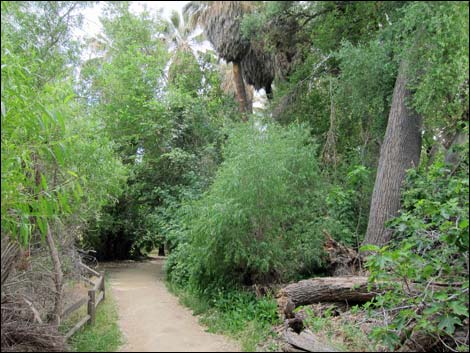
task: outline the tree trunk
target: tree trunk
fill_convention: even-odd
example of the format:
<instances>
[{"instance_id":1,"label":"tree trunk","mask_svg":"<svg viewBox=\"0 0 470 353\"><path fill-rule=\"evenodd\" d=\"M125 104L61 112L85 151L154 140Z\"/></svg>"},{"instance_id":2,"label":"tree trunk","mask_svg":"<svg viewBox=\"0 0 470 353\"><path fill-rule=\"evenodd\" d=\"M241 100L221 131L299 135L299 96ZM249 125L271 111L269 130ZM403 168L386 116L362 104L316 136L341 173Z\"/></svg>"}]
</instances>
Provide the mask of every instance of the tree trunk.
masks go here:
<instances>
[{"instance_id":1,"label":"tree trunk","mask_svg":"<svg viewBox=\"0 0 470 353\"><path fill-rule=\"evenodd\" d=\"M244 83L240 67L240 63L236 62L233 62L233 74L235 82L236 92L237 99L239 103L239 108L242 115L244 121L247 121L247 113L251 113L248 102Z\"/></svg>"},{"instance_id":2,"label":"tree trunk","mask_svg":"<svg viewBox=\"0 0 470 353\"><path fill-rule=\"evenodd\" d=\"M421 134L422 119L415 111L406 106L410 96L410 91L406 88L407 80L407 63L403 60L400 65L398 76L395 85L390 113L384 140L382 145L377 173L372 198L367 231L363 244L383 245L390 240L391 232L385 228L385 222L396 216L400 206L400 193L406 170L418 166L420 157L422 139Z\"/></svg>"},{"instance_id":3,"label":"tree trunk","mask_svg":"<svg viewBox=\"0 0 470 353\"><path fill-rule=\"evenodd\" d=\"M59 257L58 251L54 241L52 233L48 224L47 227L47 234L46 238L54 268L54 282L55 286L54 303L54 307L52 313L52 324L56 325L60 325L60 317L62 310L63 302L62 304L63 296L63 275L61 267L61 263Z\"/></svg>"},{"instance_id":4,"label":"tree trunk","mask_svg":"<svg viewBox=\"0 0 470 353\"><path fill-rule=\"evenodd\" d=\"M347 276L345 277L328 277L303 280L289 285L281 289L276 296L279 310L281 314L288 318L294 317L293 310L300 305L305 305L320 302L347 301L351 303L361 303L366 302L374 297L376 293L368 291L368 277L364 276Z\"/></svg>"}]
</instances>

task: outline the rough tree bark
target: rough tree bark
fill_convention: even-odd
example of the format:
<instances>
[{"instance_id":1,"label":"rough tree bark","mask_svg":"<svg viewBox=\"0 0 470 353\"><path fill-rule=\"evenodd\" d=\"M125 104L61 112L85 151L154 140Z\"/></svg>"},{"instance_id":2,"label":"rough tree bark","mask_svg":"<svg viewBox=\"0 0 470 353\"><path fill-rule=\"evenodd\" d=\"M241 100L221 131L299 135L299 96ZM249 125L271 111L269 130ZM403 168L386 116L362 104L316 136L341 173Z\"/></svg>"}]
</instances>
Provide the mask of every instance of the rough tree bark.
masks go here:
<instances>
[{"instance_id":1,"label":"rough tree bark","mask_svg":"<svg viewBox=\"0 0 470 353\"><path fill-rule=\"evenodd\" d=\"M363 244L372 244L381 246L390 240L391 232L385 228L385 222L397 215L400 205L400 193L406 170L418 166L419 162L422 142L421 132L422 118L412 109L406 105L412 93L406 88L407 82L407 62L403 59L400 66L394 89L391 108L384 140L381 151L371 204L367 232Z\"/></svg>"},{"instance_id":2,"label":"rough tree bark","mask_svg":"<svg viewBox=\"0 0 470 353\"><path fill-rule=\"evenodd\" d=\"M294 317L293 310L300 305L312 304L318 302L323 302L346 301L353 303L363 303L372 299L377 294L368 290L368 277L364 276L347 276L343 277L328 277L303 280L289 285L281 289L276 296L280 314L288 318Z\"/></svg>"},{"instance_id":3,"label":"rough tree bark","mask_svg":"<svg viewBox=\"0 0 470 353\"><path fill-rule=\"evenodd\" d=\"M286 329L284 335L285 339L288 344L282 347L283 351L292 352L337 352L334 349L326 345L322 342L309 330L305 330L298 334L294 332L290 329Z\"/></svg>"},{"instance_id":4,"label":"rough tree bark","mask_svg":"<svg viewBox=\"0 0 470 353\"><path fill-rule=\"evenodd\" d=\"M235 83L237 99L239 103L239 108L242 115L244 121L247 121L247 113L251 113L245 89L243 78L241 71L240 64L237 62L233 62L233 74Z\"/></svg>"}]
</instances>

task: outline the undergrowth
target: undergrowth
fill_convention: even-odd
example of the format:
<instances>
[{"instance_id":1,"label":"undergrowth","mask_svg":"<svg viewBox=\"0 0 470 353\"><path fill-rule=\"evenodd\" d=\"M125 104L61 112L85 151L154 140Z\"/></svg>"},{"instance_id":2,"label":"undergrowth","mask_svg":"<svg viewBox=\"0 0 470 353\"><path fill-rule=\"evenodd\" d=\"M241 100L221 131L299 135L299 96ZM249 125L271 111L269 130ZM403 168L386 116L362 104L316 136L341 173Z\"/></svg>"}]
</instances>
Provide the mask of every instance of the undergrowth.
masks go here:
<instances>
[{"instance_id":1,"label":"undergrowth","mask_svg":"<svg viewBox=\"0 0 470 353\"><path fill-rule=\"evenodd\" d=\"M204 295L187 289L183 289L167 282L167 286L170 291L179 297L181 303L189 308L193 311L193 315L200 315L200 322L207 327L207 331L211 333L218 333L227 335L237 340L241 345L242 351L255 351L258 345L274 335L272 331L273 325L279 324L276 301L270 297L258 298L252 293L241 291L233 290L226 292L219 291L210 295Z\"/></svg>"}]
</instances>

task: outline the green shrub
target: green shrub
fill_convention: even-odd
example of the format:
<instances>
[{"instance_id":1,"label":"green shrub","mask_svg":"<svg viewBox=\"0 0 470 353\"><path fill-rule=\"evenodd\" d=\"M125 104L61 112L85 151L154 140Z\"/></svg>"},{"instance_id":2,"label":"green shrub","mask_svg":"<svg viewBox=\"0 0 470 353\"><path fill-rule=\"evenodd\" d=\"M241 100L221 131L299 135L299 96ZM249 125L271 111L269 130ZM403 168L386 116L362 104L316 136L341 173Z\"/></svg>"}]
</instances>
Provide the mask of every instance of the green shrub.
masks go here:
<instances>
[{"instance_id":1,"label":"green shrub","mask_svg":"<svg viewBox=\"0 0 470 353\"><path fill-rule=\"evenodd\" d=\"M236 284L248 284L266 282L289 278L300 269L310 273L322 265L321 257L323 236L320 227L316 226L321 216L324 197L321 192L323 188L316 160L316 146L311 139L309 132L304 126L294 125L284 128L274 124L262 124L255 122L251 124L242 124L234 128L223 151L225 161L221 165L213 184L201 199L188 206L182 219L188 244L178 246L168 261L167 269L170 280L177 281L186 278L197 288L208 291Z\"/></svg>"}]
</instances>

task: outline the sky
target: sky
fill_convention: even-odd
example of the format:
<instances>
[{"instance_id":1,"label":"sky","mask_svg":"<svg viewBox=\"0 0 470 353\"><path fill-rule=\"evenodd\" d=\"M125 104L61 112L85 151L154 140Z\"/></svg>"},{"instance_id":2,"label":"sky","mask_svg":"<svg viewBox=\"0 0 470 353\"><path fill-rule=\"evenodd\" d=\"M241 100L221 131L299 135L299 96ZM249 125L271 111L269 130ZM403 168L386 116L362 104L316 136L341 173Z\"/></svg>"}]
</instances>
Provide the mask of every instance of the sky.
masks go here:
<instances>
[{"instance_id":1,"label":"sky","mask_svg":"<svg viewBox=\"0 0 470 353\"><path fill-rule=\"evenodd\" d=\"M154 9L156 11L162 9L164 17L169 17L170 13L174 10L181 12L185 4L190 1L131 1L130 9L137 13L141 12L145 6L150 10ZM77 32L79 36L94 36L99 33L101 29L99 17L103 8L103 2L99 2L98 4L91 7L89 7L82 11L84 18L83 28Z\"/></svg>"}]
</instances>

